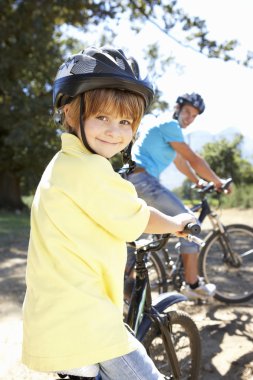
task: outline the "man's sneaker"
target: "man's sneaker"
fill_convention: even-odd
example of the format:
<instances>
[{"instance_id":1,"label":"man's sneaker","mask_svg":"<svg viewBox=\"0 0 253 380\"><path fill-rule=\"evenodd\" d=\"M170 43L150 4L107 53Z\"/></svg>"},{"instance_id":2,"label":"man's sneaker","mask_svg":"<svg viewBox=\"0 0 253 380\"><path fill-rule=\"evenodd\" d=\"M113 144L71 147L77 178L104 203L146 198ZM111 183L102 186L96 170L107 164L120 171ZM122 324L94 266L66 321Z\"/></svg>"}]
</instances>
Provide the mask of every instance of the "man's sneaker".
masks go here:
<instances>
[{"instance_id":1,"label":"man's sneaker","mask_svg":"<svg viewBox=\"0 0 253 380\"><path fill-rule=\"evenodd\" d=\"M216 286L215 285L211 283L207 283L207 285L204 281L203 278L199 278L199 285L196 289L191 289L189 285L186 284L181 287L180 292L184 295L190 300L202 299L206 299L213 296L214 295L216 290Z\"/></svg>"}]
</instances>

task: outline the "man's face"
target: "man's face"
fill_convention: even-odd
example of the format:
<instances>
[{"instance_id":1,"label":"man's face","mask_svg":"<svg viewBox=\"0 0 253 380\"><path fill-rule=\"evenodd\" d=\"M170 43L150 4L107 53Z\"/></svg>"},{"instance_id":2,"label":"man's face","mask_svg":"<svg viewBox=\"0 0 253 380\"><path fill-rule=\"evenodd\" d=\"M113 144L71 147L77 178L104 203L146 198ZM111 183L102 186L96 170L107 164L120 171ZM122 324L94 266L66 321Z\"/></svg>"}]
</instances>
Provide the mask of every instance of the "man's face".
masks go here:
<instances>
[{"instance_id":1,"label":"man's face","mask_svg":"<svg viewBox=\"0 0 253 380\"><path fill-rule=\"evenodd\" d=\"M198 109L197 109L189 104L185 104L181 109L179 113L178 120L179 123L181 128L185 128L189 126L195 119L199 113Z\"/></svg>"}]
</instances>

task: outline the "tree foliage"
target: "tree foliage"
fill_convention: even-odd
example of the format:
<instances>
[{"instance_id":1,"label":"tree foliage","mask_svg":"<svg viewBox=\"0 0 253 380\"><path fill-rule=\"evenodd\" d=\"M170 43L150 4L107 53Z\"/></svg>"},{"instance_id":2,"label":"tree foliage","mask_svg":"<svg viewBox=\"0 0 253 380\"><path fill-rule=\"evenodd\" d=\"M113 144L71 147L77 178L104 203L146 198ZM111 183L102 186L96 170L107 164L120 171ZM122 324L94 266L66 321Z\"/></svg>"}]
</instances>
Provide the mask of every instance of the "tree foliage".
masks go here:
<instances>
[{"instance_id":1,"label":"tree foliage","mask_svg":"<svg viewBox=\"0 0 253 380\"><path fill-rule=\"evenodd\" d=\"M224 138L214 142L205 144L201 150L200 155L205 158L205 159L216 174L225 179L231 177L234 185L232 194L227 197L223 197L223 204L227 207L252 207L253 169L253 165L248 161L242 157L242 153L241 146L243 142L243 135L237 134L231 142ZM177 195L182 199L187 200L199 200L198 193L190 188L192 184L188 179L185 179L180 187L174 190ZM215 193L213 198L216 198Z\"/></svg>"},{"instance_id":2,"label":"tree foliage","mask_svg":"<svg viewBox=\"0 0 253 380\"><path fill-rule=\"evenodd\" d=\"M20 196L22 192L28 193L33 191L46 164L59 147L59 139L51 117L51 87L56 71L67 52L71 52L76 44L75 40L71 38L67 40L62 34L61 28L64 24L73 25L85 32L91 26L98 25L101 21L112 20L118 24L123 14L127 14L133 28L138 32L145 22L155 23L162 31L172 38L171 32L177 28L181 28L185 39L179 43L188 45L209 57L219 57L225 60L235 59L232 54L237 41L219 43L208 39L208 33L205 21L201 20L197 17L191 17L178 7L175 0L144 0L110 0L103 2L93 0L0 0L0 53L1 57L0 70L1 81L0 92L0 207L22 208L22 204ZM157 45L146 47L146 53L151 59L150 67L154 80L158 59L160 53ZM110 41L113 37L114 31L107 26L104 34L101 38L102 43ZM157 89L157 97L154 106L164 110L168 106L166 102L159 102L160 93ZM170 59L165 56L163 64L170 64ZM251 63L250 52L247 64Z\"/></svg>"},{"instance_id":3,"label":"tree foliage","mask_svg":"<svg viewBox=\"0 0 253 380\"><path fill-rule=\"evenodd\" d=\"M114 15L113 10L107 11L103 5L85 3L90 6L83 7L83 1L74 1L65 2L69 7L62 7L63 2L55 1L11 1L5 2L5 7L1 7L0 19L1 29L1 40L0 53L2 58L0 68L1 83L0 88L0 143L1 147L0 156L0 207L8 206L18 208L22 207L20 196L20 184L23 191L33 190L46 164L59 147L59 141L50 114L52 101L51 86L57 69L62 61L65 50L73 48L73 41L64 41L61 37L59 26L65 23L87 24L91 22L97 23L100 19Z\"/></svg>"},{"instance_id":4,"label":"tree foliage","mask_svg":"<svg viewBox=\"0 0 253 380\"><path fill-rule=\"evenodd\" d=\"M249 184L253 184L253 166L247 160L242 157L241 145L243 141L243 135L237 134L231 142L224 138L217 141L213 143L209 143L205 144L202 150L201 154L206 160L214 171L222 178L232 177L233 181L236 185Z\"/></svg>"}]
</instances>

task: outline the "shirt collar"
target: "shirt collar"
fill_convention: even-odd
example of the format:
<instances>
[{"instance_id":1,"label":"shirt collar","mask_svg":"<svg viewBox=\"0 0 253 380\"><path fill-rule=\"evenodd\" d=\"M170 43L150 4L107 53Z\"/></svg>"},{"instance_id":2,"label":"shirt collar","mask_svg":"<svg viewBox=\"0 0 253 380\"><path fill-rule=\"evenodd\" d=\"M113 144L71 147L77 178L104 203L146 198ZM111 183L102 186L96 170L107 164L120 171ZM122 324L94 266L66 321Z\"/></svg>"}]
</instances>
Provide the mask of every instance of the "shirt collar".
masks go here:
<instances>
[{"instance_id":1,"label":"shirt collar","mask_svg":"<svg viewBox=\"0 0 253 380\"><path fill-rule=\"evenodd\" d=\"M73 150L88 154L92 154L83 144L80 139L76 136L72 134L64 132L61 136L62 146L62 151L65 151L70 149Z\"/></svg>"}]
</instances>

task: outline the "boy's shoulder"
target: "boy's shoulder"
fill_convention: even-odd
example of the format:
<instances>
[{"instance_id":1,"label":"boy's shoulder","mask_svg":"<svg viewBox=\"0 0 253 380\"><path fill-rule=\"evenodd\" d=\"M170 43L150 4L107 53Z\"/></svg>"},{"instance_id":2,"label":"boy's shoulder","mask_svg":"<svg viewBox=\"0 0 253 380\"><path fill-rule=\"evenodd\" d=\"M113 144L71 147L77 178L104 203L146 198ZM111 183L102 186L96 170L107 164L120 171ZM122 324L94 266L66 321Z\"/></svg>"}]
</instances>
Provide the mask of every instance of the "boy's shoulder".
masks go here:
<instances>
[{"instance_id":1,"label":"boy's shoulder","mask_svg":"<svg viewBox=\"0 0 253 380\"><path fill-rule=\"evenodd\" d=\"M83 170L87 172L87 171L97 173L100 175L103 175L103 173L113 172L113 169L111 164L110 161L105 158L104 157L97 154L89 154L87 155L83 155L81 160L80 165L83 169Z\"/></svg>"},{"instance_id":2,"label":"boy's shoulder","mask_svg":"<svg viewBox=\"0 0 253 380\"><path fill-rule=\"evenodd\" d=\"M111 166L110 161L104 157L98 154L89 154L88 157L88 164L96 166L100 166L109 167Z\"/></svg>"}]
</instances>

